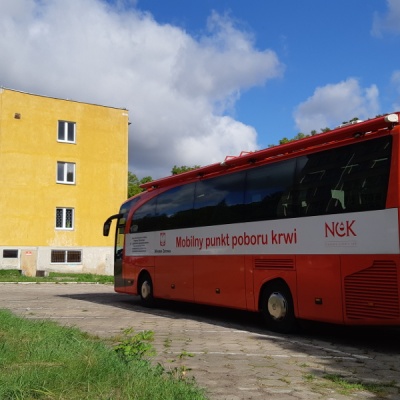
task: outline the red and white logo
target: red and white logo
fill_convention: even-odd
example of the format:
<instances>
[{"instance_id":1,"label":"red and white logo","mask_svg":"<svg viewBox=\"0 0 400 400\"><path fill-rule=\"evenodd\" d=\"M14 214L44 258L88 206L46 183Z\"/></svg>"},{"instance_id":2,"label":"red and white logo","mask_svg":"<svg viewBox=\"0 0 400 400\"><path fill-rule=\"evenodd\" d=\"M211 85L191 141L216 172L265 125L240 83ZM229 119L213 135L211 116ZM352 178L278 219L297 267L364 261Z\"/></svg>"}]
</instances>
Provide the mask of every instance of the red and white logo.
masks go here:
<instances>
[{"instance_id":1,"label":"red and white logo","mask_svg":"<svg viewBox=\"0 0 400 400\"><path fill-rule=\"evenodd\" d=\"M357 236L354 225L356 221L354 220L348 221L350 220L345 220L347 221L325 223L325 237L328 238L328 237L341 238L347 237L347 238L351 237L355 237Z\"/></svg>"},{"instance_id":2,"label":"red and white logo","mask_svg":"<svg viewBox=\"0 0 400 400\"><path fill-rule=\"evenodd\" d=\"M166 242L166 233L162 232L160 234L160 246L165 246Z\"/></svg>"}]
</instances>

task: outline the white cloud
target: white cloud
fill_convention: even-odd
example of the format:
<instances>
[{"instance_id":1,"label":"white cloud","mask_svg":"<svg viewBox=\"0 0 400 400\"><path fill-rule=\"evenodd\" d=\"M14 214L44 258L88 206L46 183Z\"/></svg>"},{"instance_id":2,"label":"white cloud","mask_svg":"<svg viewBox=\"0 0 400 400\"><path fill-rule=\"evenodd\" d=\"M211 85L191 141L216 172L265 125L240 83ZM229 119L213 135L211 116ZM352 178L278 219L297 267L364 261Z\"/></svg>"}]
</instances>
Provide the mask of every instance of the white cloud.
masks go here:
<instances>
[{"instance_id":1,"label":"white cloud","mask_svg":"<svg viewBox=\"0 0 400 400\"><path fill-rule=\"evenodd\" d=\"M210 17L207 36L195 39L176 26L158 24L151 15L133 8L135 1L119 0L114 8L100 0L3 0L0 5L0 52L2 60L0 64L0 85L11 88L40 94L118 107L128 108L131 120L129 161L131 170L139 176L151 175L155 177L169 174L173 165L207 164L219 161L229 154L239 154L241 150L253 150L257 148L257 137L254 129L228 117L242 91L254 86L263 85L268 80L281 76L283 67L273 50L256 50L251 35L238 29L230 18L213 13Z\"/></svg>"},{"instance_id":2,"label":"white cloud","mask_svg":"<svg viewBox=\"0 0 400 400\"><path fill-rule=\"evenodd\" d=\"M374 15L372 30L371 32L373 36L380 37L386 32L396 34L400 34L400 23L399 25L400 17L400 0L386 0L388 9L384 14L376 13Z\"/></svg>"},{"instance_id":3,"label":"white cloud","mask_svg":"<svg viewBox=\"0 0 400 400\"><path fill-rule=\"evenodd\" d=\"M201 164L200 154L208 153L210 158L216 161L222 161L227 155L239 155L242 149L247 149L252 146L256 139L256 133L254 129L238 122L227 116L223 117L219 117L211 116L206 123L205 130L210 133L203 136L195 136L184 138L182 145L188 150L184 155L184 165ZM226 153L222 159L218 148L213 145L220 140L226 143Z\"/></svg>"},{"instance_id":4,"label":"white cloud","mask_svg":"<svg viewBox=\"0 0 400 400\"><path fill-rule=\"evenodd\" d=\"M313 130L321 131L319 130L326 127L332 128L347 120L357 117L361 119L365 119L373 117L379 113L379 105L378 100L379 92L376 85L372 85L367 88L362 88L356 78L350 78L345 81L335 84L329 84L323 87L319 87L315 90L313 95L297 107L294 113L296 125L302 133L308 133Z\"/></svg>"}]
</instances>

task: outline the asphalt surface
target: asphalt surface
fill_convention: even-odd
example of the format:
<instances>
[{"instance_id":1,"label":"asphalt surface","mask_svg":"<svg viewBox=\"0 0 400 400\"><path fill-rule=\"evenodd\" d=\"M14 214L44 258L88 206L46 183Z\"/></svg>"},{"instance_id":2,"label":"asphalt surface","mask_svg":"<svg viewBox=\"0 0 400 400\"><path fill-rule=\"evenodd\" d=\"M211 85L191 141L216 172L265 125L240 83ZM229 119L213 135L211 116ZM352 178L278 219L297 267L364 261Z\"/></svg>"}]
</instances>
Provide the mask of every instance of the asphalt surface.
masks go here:
<instances>
[{"instance_id":1,"label":"asphalt surface","mask_svg":"<svg viewBox=\"0 0 400 400\"><path fill-rule=\"evenodd\" d=\"M47 319L56 321L63 325L74 326L100 337L115 337L125 329L132 328L137 332L148 329L154 332L154 346L157 352L153 363L161 362L165 369L188 378L194 377L197 384L205 389L209 398L215 400L270 399L400 399L400 329L394 328L376 329L335 327L319 324L309 324L297 335L281 335L267 331L263 326L260 317L256 314L239 311L172 302L159 302L155 308L149 309L141 306L138 298L115 293L112 286L92 284L44 284L0 284L0 307L30 319ZM340 390L341 386L326 379L327 375L341 377L350 382L362 382L364 387L350 394L343 394ZM374 394L364 389L369 384L386 385L380 394Z\"/></svg>"}]
</instances>

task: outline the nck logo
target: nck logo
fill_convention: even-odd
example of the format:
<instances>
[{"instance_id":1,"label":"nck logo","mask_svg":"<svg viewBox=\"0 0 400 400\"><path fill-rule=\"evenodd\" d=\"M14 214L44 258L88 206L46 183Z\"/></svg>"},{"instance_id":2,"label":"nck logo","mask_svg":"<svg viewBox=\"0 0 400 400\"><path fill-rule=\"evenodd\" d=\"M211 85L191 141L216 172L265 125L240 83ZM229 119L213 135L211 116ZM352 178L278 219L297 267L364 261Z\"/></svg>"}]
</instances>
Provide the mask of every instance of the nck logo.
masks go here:
<instances>
[{"instance_id":1,"label":"nck logo","mask_svg":"<svg viewBox=\"0 0 400 400\"><path fill-rule=\"evenodd\" d=\"M325 223L325 236L326 238L331 237L337 237L341 238L346 237L356 237L357 235L354 229L355 220L350 221L346 220L348 221Z\"/></svg>"}]
</instances>

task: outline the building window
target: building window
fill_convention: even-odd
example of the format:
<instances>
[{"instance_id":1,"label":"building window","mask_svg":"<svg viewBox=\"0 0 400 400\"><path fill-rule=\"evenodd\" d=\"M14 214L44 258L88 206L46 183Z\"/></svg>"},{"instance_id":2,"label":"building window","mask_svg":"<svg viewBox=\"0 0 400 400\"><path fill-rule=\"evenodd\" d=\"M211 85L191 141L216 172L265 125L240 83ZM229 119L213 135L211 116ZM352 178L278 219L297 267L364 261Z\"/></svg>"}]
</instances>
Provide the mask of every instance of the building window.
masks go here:
<instances>
[{"instance_id":1,"label":"building window","mask_svg":"<svg viewBox=\"0 0 400 400\"><path fill-rule=\"evenodd\" d=\"M3 252L3 258L18 258L18 250L16 249L4 249Z\"/></svg>"},{"instance_id":2,"label":"building window","mask_svg":"<svg viewBox=\"0 0 400 400\"><path fill-rule=\"evenodd\" d=\"M72 208L56 208L56 228L59 229L65 229L72 230L74 226L74 209Z\"/></svg>"},{"instance_id":3,"label":"building window","mask_svg":"<svg viewBox=\"0 0 400 400\"><path fill-rule=\"evenodd\" d=\"M75 163L61 162L57 162L57 183L72 184L76 183L75 182Z\"/></svg>"},{"instance_id":4,"label":"building window","mask_svg":"<svg viewBox=\"0 0 400 400\"><path fill-rule=\"evenodd\" d=\"M81 263L82 257L82 252L79 250L52 250L51 253L51 263Z\"/></svg>"},{"instance_id":5,"label":"building window","mask_svg":"<svg viewBox=\"0 0 400 400\"><path fill-rule=\"evenodd\" d=\"M63 142L71 143L75 143L76 141L76 122L58 121L58 141Z\"/></svg>"}]
</instances>

